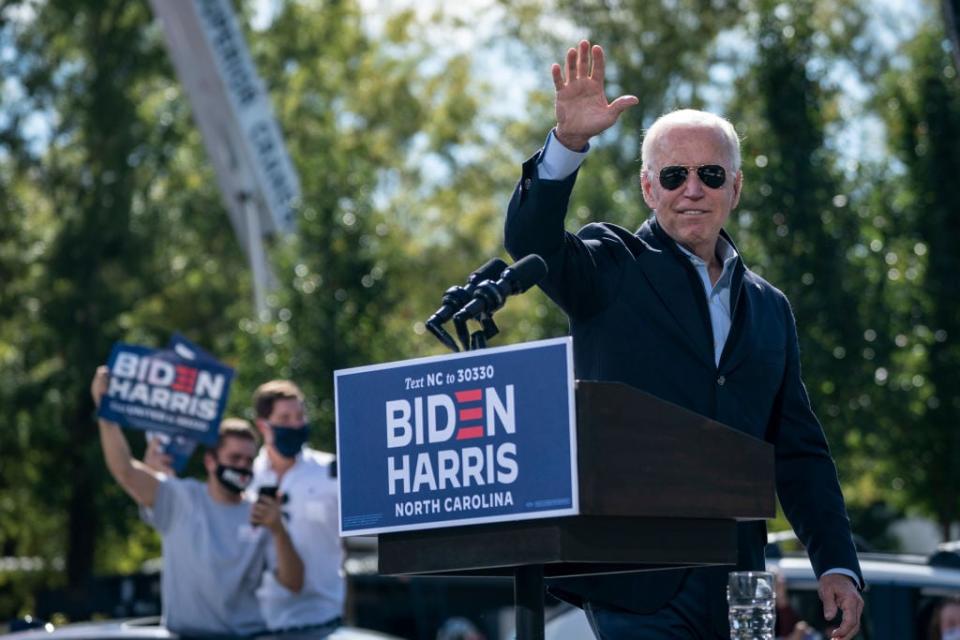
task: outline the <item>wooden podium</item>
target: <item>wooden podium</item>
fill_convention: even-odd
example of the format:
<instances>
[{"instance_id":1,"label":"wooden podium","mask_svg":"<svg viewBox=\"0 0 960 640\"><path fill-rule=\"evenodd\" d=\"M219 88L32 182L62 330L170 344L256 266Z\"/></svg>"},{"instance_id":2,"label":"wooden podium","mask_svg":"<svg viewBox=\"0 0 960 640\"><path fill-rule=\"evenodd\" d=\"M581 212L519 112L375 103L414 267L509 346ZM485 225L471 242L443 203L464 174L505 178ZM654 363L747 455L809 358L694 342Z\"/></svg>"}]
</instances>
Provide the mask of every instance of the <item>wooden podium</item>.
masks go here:
<instances>
[{"instance_id":1,"label":"wooden podium","mask_svg":"<svg viewBox=\"0 0 960 640\"><path fill-rule=\"evenodd\" d=\"M626 385L606 382L576 381L575 388L580 515L391 533L379 535L379 572L388 575L482 575L515 577L518 638L543 638L543 578L737 563L736 521L769 518L775 515L774 458L772 445Z\"/></svg>"}]
</instances>

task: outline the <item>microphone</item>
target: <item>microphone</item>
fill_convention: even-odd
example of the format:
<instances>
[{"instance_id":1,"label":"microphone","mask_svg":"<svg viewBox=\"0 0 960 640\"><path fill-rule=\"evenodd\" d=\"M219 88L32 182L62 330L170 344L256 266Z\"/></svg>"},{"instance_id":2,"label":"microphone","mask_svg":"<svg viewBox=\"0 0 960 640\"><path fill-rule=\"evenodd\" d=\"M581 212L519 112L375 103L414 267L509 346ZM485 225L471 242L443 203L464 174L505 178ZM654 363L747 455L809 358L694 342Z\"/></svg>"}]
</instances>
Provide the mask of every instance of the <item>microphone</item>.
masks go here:
<instances>
[{"instance_id":1,"label":"microphone","mask_svg":"<svg viewBox=\"0 0 960 640\"><path fill-rule=\"evenodd\" d=\"M471 318L475 318L484 313L491 314L503 306L508 296L523 293L541 280L547 275L548 269L547 265L541 257L531 253L503 271L501 278L495 282L491 279L484 281L477 286L471 301L454 315L454 322L462 323Z\"/></svg>"},{"instance_id":2,"label":"microphone","mask_svg":"<svg viewBox=\"0 0 960 640\"><path fill-rule=\"evenodd\" d=\"M472 273L468 277L466 286L453 286L447 289L442 299L442 305L430 317L425 324L428 330L444 344L453 351L459 351L458 347L449 334L440 326L449 320L461 309L470 302L477 286L486 281L499 277L507 267L506 263L498 258L493 258Z\"/></svg>"},{"instance_id":3,"label":"microphone","mask_svg":"<svg viewBox=\"0 0 960 640\"><path fill-rule=\"evenodd\" d=\"M468 276L466 287L456 286L450 287L444 294L441 307L427 320L426 325L434 324L439 325L451 319L457 311L470 302L477 286L485 281L500 277L507 267L506 263L502 259L493 258Z\"/></svg>"}]
</instances>

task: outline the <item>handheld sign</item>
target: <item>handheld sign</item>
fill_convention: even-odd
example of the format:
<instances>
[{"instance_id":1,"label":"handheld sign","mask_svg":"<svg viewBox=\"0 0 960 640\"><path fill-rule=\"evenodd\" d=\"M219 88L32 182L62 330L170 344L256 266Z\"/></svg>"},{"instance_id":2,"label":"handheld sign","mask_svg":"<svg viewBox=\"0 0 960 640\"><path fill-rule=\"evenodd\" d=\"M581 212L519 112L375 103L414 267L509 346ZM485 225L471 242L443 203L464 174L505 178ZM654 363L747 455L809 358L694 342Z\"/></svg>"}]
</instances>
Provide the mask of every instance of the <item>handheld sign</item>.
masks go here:
<instances>
[{"instance_id":1,"label":"handheld sign","mask_svg":"<svg viewBox=\"0 0 960 640\"><path fill-rule=\"evenodd\" d=\"M168 342L167 349L174 352L179 356L187 360L195 360L203 362L209 362L215 364L219 364L215 357L198 346L176 331Z\"/></svg>"},{"instance_id":2,"label":"handheld sign","mask_svg":"<svg viewBox=\"0 0 960 640\"><path fill-rule=\"evenodd\" d=\"M140 346L117 343L113 348L108 364L110 379L108 389L101 402L98 416L126 427L164 432L173 435L181 435L209 444L215 444L217 440L219 423L227 401L233 370L216 362L184 359L172 351L160 351Z\"/></svg>"},{"instance_id":3,"label":"handheld sign","mask_svg":"<svg viewBox=\"0 0 960 640\"><path fill-rule=\"evenodd\" d=\"M340 534L346 536L578 514L576 442L571 338L563 338L497 348L335 371L338 458L340 479Z\"/></svg>"}]
</instances>

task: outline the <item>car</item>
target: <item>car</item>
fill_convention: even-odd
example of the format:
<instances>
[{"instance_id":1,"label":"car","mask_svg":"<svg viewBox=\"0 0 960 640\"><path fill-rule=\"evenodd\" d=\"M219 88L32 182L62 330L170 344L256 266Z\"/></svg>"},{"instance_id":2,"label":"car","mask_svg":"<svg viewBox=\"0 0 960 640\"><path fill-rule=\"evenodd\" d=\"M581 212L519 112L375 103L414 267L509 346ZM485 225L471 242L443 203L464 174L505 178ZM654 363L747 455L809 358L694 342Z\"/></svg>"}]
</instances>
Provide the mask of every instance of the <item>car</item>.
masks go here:
<instances>
[{"instance_id":1,"label":"car","mask_svg":"<svg viewBox=\"0 0 960 640\"><path fill-rule=\"evenodd\" d=\"M179 636L162 626L158 617L124 619L99 622L87 622L71 624L55 627L50 623L40 624L31 629L0 635L1 640L177 640ZM337 629L331 635L327 636L327 640L402 640L397 637L373 631L345 626ZM288 633L280 635L267 634L256 636L255 640L311 640L317 636L308 634Z\"/></svg>"},{"instance_id":2,"label":"car","mask_svg":"<svg viewBox=\"0 0 960 640\"><path fill-rule=\"evenodd\" d=\"M858 637L870 640L900 640L912 638L923 640L927 638L933 612L937 604L946 599L960 597L960 557L951 552L941 552L929 557L910 555L876 554L860 554L861 568L867 585L864 594L865 607L861 620L862 629ZM822 616L822 607L817 592L817 583L809 561L806 557L787 555L779 558L768 558L768 569L781 573L786 580L789 602L800 617L817 629L824 629L826 624Z\"/></svg>"},{"instance_id":3,"label":"car","mask_svg":"<svg viewBox=\"0 0 960 640\"><path fill-rule=\"evenodd\" d=\"M859 557L866 585L864 596L865 605L861 620L861 632L855 637L865 640L926 640L936 605L946 599L960 598L960 554L947 544L931 556L891 554L861 553ZM817 581L809 561L803 553L781 553L776 545L769 545L768 550L767 568L782 575L785 580L789 603L799 617L815 629L824 630L827 624L822 615L822 606L817 593ZM582 610L565 605L548 618L545 635L546 640L581 640L593 637ZM809 638L823 637L814 632Z\"/></svg>"}]
</instances>

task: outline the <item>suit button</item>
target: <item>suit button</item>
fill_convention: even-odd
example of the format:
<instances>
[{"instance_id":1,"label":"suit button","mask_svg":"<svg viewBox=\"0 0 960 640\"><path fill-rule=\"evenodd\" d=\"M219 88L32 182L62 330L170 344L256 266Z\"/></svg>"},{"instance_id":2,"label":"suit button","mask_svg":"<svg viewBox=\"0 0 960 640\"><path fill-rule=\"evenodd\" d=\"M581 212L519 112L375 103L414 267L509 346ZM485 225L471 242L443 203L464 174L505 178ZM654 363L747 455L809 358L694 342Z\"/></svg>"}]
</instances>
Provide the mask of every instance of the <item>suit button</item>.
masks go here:
<instances>
[{"instance_id":1,"label":"suit button","mask_svg":"<svg viewBox=\"0 0 960 640\"><path fill-rule=\"evenodd\" d=\"M717 384L722 387L725 383L725 376L721 375L717 378Z\"/></svg>"},{"instance_id":2,"label":"suit button","mask_svg":"<svg viewBox=\"0 0 960 640\"><path fill-rule=\"evenodd\" d=\"M528 190L531 188L532 184L532 179L530 178L525 178L523 182L523 188L524 190Z\"/></svg>"}]
</instances>

